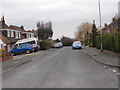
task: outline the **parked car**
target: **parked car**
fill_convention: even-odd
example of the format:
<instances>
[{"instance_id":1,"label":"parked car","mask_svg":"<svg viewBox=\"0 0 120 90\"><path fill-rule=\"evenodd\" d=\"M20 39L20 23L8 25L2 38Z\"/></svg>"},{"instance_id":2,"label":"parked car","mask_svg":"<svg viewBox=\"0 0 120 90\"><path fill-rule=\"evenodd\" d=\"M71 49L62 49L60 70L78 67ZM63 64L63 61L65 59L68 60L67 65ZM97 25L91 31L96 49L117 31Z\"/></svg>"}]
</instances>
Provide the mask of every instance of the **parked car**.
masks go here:
<instances>
[{"instance_id":1,"label":"parked car","mask_svg":"<svg viewBox=\"0 0 120 90\"><path fill-rule=\"evenodd\" d=\"M34 37L30 38L28 38L20 40L19 40L14 44L16 45L27 44L31 44L33 46L34 50L34 51L38 51L40 48L39 44L38 43L38 39Z\"/></svg>"},{"instance_id":2,"label":"parked car","mask_svg":"<svg viewBox=\"0 0 120 90\"><path fill-rule=\"evenodd\" d=\"M33 46L30 44L20 44L22 45L17 45L13 47L10 51L11 56L13 56L17 54L23 53L24 52L28 54L32 52L33 52Z\"/></svg>"},{"instance_id":3,"label":"parked car","mask_svg":"<svg viewBox=\"0 0 120 90\"><path fill-rule=\"evenodd\" d=\"M60 42L58 43L60 47L63 47L63 44Z\"/></svg>"},{"instance_id":4,"label":"parked car","mask_svg":"<svg viewBox=\"0 0 120 90\"><path fill-rule=\"evenodd\" d=\"M73 51L75 49L82 49L82 43L79 41L74 41L76 42L73 42L72 47Z\"/></svg>"},{"instance_id":5,"label":"parked car","mask_svg":"<svg viewBox=\"0 0 120 90\"><path fill-rule=\"evenodd\" d=\"M55 48L59 48L63 47L63 45L60 41L59 43L54 43L53 46Z\"/></svg>"}]
</instances>

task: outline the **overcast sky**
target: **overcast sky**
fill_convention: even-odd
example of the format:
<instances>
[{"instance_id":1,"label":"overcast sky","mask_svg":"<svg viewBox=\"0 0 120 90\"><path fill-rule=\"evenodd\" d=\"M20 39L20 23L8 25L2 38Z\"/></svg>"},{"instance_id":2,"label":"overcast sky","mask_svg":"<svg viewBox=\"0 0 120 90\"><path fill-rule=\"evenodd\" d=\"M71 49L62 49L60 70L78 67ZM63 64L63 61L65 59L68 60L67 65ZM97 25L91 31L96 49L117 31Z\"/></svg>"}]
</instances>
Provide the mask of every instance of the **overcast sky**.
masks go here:
<instances>
[{"instance_id":1,"label":"overcast sky","mask_svg":"<svg viewBox=\"0 0 120 90\"><path fill-rule=\"evenodd\" d=\"M61 37L62 35L72 37L74 37L74 33L77 29L75 28L83 22L87 22L88 21L92 23L93 20L96 20L97 27L99 25L98 6L98 0L1 0L2 9L0 9L0 12L4 13L5 18L8 25L15 25L19 26L23 25L24 26L26 30L36 29L36 23L39 21L45 21L45 22L50 21L54 24L53 25L54 34L53 39ZM110 23L113 16L118 13L118 1L120 0L101 0L102 14L102 24L106 23Z\"/></svg>"}]
</instances>

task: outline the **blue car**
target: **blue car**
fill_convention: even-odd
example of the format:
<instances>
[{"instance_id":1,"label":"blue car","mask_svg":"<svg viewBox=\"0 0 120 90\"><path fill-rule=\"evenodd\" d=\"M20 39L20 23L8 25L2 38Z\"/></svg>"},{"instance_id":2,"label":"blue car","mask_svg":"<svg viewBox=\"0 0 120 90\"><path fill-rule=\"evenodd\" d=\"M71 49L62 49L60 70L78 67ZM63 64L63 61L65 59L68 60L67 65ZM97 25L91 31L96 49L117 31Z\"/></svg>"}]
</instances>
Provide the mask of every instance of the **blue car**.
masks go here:
<instances>
[{"instance_id":1,"label":"blue car","mask_svg":"<svg viewBox=\"0 0 120 90\"><path fill-rule=\"evenodd\" d=\"M73 51L75 49L82 49L82 43L79 41L74 41L76 42L73 42L72 47Z\"/></svg>"},{"instance_id":2,"label":"blue car","mask_svg":"<svg viewBox=\"0 0 120 90\"><path fill-rule=\"evenodd\" d=\"M13 56L17 54L23 53L24 52L28 54L32 52L33 52L33 46L29 44L22 44L18 46L15 46L10 50L10 54Z\"/></svg>"}]
</instances>

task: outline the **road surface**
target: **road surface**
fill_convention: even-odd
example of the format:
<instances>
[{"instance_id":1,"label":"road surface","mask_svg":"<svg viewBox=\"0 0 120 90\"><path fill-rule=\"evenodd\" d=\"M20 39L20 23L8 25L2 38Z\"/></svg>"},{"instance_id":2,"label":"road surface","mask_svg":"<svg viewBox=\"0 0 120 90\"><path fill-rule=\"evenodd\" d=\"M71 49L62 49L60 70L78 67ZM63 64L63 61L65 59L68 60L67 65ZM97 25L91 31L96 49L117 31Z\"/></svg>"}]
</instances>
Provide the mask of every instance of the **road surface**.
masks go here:
<instances>
[{"instance_id":1,"label":"road surface","mask_svg":"<svg viewBox=\"0 0 120 90\"><path fill-rule=\"evenodd\" d=\"M50 52L42 56L40 56L38 55L34 61L29 62L14 69L8 72L3 74L3 88L118 88L118 75L104 67L105 66L97 63L88 56L87 55L84 51L84 49L80 50L72 50L71 47L63 47L65 48L52 50Z\"/></svg>"}]
</instances>

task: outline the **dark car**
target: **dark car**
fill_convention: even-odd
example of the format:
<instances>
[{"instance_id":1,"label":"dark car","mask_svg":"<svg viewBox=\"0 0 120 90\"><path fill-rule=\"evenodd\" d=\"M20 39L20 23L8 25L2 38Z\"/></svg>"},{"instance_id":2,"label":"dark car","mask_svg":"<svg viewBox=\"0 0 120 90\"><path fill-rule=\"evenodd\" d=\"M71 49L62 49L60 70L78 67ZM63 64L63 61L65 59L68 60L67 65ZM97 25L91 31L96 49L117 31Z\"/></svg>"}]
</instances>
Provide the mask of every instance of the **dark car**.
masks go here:
<instances>
[{"instance_id":1,"label":"dark car","mask_svg":"<svg viewBox=\"0 0 120 90\"><path fill-rule=\"evenodd\" d=\"M28 54L32 52L33 52L33 46L30 44L22 44L18 46L15 46L10 50L10 54L13 56L17 54L23 53L24 52Z\"/></svg>"}]
</instances>

